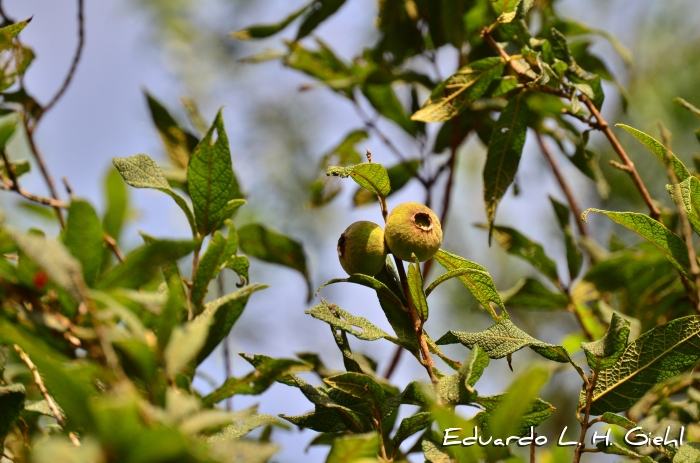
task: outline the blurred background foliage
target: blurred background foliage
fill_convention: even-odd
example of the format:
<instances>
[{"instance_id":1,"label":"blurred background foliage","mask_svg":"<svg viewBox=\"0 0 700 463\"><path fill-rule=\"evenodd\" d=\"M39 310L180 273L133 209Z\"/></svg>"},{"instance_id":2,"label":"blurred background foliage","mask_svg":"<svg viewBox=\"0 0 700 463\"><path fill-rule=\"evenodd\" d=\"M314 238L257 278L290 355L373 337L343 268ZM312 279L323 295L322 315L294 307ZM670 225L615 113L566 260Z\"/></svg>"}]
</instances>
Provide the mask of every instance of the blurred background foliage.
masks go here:
<instances>
[{"instance_id":1,"label":"blurred background foliage","mask_svg":"<svg viewBox=\"0 0 700 463\"><path fill-rule=\"evenodd\" d=\"M88 52L63 110L91 114L89 96L78 96L82 82L90 81L106 101L124 98L128 103L97 115L99 130L119 133L108 137L87 136L48 120L40 139L56 177L67 175L75 189L98 200L100 179L112 156L146 152L162 161L167 158L148 121L147 107L138 90L141 83L184 120L185 112L177 109L178 96L193 97L209 119L222 101L235 165L251 206L240 212L237 222L259 220L304 242L315 286L342 273L335 254L335 239L350 222L363 219L380 222L378 208L352 208L352 189L345 188L330 208L306 208L309 184L315 179L318 161L351 129L362 125L352 107L327 89L305 87L311 80L273 61L253 65L240 62L245 57L282 46L278 39L262 42L239 42L227 34L253 23L277 21L299 7L303 1L243 0L117 0L87 5ZM694 134L698 120L671 101L679 96L700 107L700 33L697 28L700 13L693 0L669 2L639 1L568 0L557 2L559 12L617 36L632 53L632 65L627 68L608 43L597 38L593 46L624 87L624 98L608 83L603 114L609 122L623 122L658 136L657 119L673 133L673 150L688 166L700 148ZM287 270L261 264L251 270L251 280L273 284L240 319L230 340L234 351L257 352L277 357L304 351L328 352L332 341L325 327L305 316L306 296L300 277ZM483 145L474 140L462 146L454 197L444 248L487 266L500 290L506 290L535 271L495 246L488 247L486 232L472 225L484 222L481 172L485 156ZM565 251L547 196L563 197L536 145L528 141L517 181L519 194L508 193L499 211L499 223L516 227L543 246L562 268L566 265ZM314 32L341 57L349 58L377 41L375 0L352 0ZM594 133L591 141L602 157L601 165L610 186L609 200L600 197L595 185L568 164L562 168L576 189L580 206L619 210L644 211L644 205L626 174L606 164L614 155L606 141ZM35 44L38 56L50 55L59 43L73 43L72 2L9 0L2 5L10 16L23 17L36 13L36 21L46 20L43 11L61 10L54 25L27 29L26 41ZM448 283L453 291L441 295L428 329L441 333L447 329L474 331L490 327L490 319L456 283ZM138 209L132 212L128 230L142 229L151 234L182 236L188 233L187 223L175 217L174 206L138 190L130 193ZM554 437L566 424L571 428L579 379L573 372L555 375L541 394L559 410L543 426L541 433ZM540 324L542 313L513 310L511 314L521 328L542 341L558 343L577 327L569 312L547 313L547 324ZM652 194L668 209L672 206L652 155L631 137L621 133L620 138ZM295 430L277 435L283 448L278 461L319 462L326 451L316 448L303 452L312 434ZM262 413L302 414L307 407L292 389L277 384L259 399ZM376 310L373 293L332 287L327 296L358 316L370 316ZM121 66L128 65L130 91L123 93L99 68L111 69L109 52L99 52L102 33L121 50ZM504 360L492 363L480 383L484 393L502 392L513 376ZM19 219L16 198L1 196L10 223L27 227L44 219ZM358 347L386 366L394 350L387 344L380 349L358 341ZM391 157L379 139L371 137L358 146L370 148L376 161L390 163ZM592 218L591 230L600 243L609 243L612 226L602 218ZM418 364L401 363L394 379L403 384L421 375ZM422 200L418 186L412 183L389 201ZM388 123L381 127L401 150L408 146L400 130ZM33 72L39 90L57 85L54 73ZM215 379L224 376L221 360L210 359L207 371ZM437 54L436 65L445 77L454 57ZM516 374L535 358L522 351L513 363ZM636 243L640 239L615 227L615 233L626 243ZM336 351L323 360L332 367L343 364ZM69 161L91 156L92 160L82 169ZM41 65L59 67L60 52ZM123 118L142 121L134 131L122 122ZM61 29L61 40L51 44L51 31ZM413 63L418 70L430 72L431 63ZM233 370L246 369L242 360L234 360ZM238 410L251 404L242 399L234 405ZM125 233L134 247L136 233ZM229 291L237 281L233 278L225 282ZM282 35L293 39L293 29ZM60 119L58 108L51 118Z\"/></svg>"}]
</instances>

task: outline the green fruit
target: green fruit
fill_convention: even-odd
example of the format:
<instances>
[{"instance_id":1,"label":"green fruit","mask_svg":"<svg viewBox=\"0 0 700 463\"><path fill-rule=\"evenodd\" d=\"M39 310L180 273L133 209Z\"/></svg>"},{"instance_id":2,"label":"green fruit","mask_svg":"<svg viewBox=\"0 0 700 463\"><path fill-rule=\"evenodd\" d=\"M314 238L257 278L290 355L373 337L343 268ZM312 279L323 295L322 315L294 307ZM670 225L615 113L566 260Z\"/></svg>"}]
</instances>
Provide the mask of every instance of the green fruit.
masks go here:
<instances>
[{"instance_id":1,"label":"green fruit","mask_svg":"<svg viewBox=\"0 0 700 463\"><path fill-rule=\"evenodd\" d=\"M350 225L341 235L338 241L337 248L339 258L342 268L350 275L358 273L366 275L373 276L380 272L384 265L387 253L383 229L378 225L369 221L359 221Z\"/></svg>"},{"instance_id":2,"label":"green fruit","mask_svg":"<svg viewBox=\"0 0 700 463\"><path fill-rule=\"evenodd\" d=\"M418 261L422 262L432 258L440 248L443 236L440 221L434 212L426 206L416 202L408 202L395 207L388 216L385 229L385 238L388 246L392 253L398 258L409 262L413 261L412 254L416 255Z\"/></svg>"}]
</instances>

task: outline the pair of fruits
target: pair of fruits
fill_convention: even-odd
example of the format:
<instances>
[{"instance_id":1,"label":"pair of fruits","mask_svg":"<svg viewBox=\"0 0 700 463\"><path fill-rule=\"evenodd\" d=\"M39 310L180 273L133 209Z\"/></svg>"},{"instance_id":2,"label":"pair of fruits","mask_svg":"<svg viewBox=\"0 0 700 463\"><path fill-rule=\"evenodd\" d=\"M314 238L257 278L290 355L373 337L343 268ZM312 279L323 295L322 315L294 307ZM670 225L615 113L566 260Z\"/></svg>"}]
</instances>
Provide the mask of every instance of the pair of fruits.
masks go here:
<instances>
[{"instance_id":1,"label":"pair of fruits","mask_svg":"<svg viewBox=\"0 0 700 463\"><path fill-rule=\"evenodd\" d=\"M401 260L413 261L412 254L421 262L431 259L441 246L443 236L440 222L436 215L430 208L415 202L408 202L395 207L387 217L385 230L371 221L359 221L352 224L342 233L338 241L337 249L341 266L350 275L358 273L373 276L380 272L384 265L388 251Z\"/></svg>"}]
</instances>

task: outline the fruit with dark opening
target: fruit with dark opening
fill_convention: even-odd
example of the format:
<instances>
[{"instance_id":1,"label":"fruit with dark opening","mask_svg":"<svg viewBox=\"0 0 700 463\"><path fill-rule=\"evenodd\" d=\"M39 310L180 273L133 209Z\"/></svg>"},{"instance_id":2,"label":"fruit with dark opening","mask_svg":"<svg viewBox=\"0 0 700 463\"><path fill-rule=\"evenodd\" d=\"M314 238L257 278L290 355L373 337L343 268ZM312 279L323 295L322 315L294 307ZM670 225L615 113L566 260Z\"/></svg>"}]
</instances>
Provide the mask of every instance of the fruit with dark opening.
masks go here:
<instances>
[{"instance_id":1,"label":"fruit with dark opening","mask_svg":"<svg viewBox=\"0 0 700 463\"><path fill-rule=\"evenodd\" d=\"M440 221L434 212L426 206L416 202L408 202L395 207L388 216L385 229L385 238L390 251L398 258L412 263L412 254L416 255L418 261L423 262L433 257L440 248L443 236Z\"/></svg>"},{"instance_id":2,"label":"fruit with dark opening","mask_svg":"<svg viewBox=\"0 0 700 463\"><path fill-rule=\"evenodd\" d=\"M384 265L388 251L384 239L384 232L380 226L370 221L359 221L350 225L340 236L337 246L338 255L342 268L350 275L359 273L366 275L373 276L380 272Z\"/></svg>"}]
</instances>

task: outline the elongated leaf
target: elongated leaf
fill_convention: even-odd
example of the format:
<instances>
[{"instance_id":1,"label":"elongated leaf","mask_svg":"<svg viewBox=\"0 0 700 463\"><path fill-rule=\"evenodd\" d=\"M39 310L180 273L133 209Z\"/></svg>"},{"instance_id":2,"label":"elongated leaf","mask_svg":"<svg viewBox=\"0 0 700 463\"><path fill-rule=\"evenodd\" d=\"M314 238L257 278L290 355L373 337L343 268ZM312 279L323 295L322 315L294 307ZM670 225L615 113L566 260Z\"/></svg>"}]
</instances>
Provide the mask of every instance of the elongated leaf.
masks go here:
<instances>
[{"instance_id":1,"label":"elongated leaf","mask_svg":"<svg viewBox=\"0 0 700 463\"><path fill-rule=\"evenodd\" d=\"M508 106L502 111L494 129L489 145L483 174L484 184L484 196L486 207L486 213L489 226L493 225L498 204L515 178L525 142L527 127L527 109L523 97L525 93L521 93L509 101Z\"/></svg>"},{"instance_id":2,"label":"elongated leaf","mask_svg":"<svg viewBox=\"0 0 700 463\"><path fill-rule=\"evenodd\" d=\"M421 447L423 451L424 457L426 462L431 463L449 463L453 461L448 454L441 450L439 446L431 441L427 439L423 439L421 443Z\"/></svg>"},{"instance_id":3,"label":"elongated leaf","mask_svg":"<svg viewBox=\"0 0 700 463\"><path fill-rule=\"evenodd\" d=\"M483 273L475 273L461 274L457 271L449 277L457 277L484 308L487 309L495 321L498 317L491 307L490 302L494 302L505 312L505 308L492 279L486 268L480 265L453 254L447 252L439 249L434 258L438 263L446 269L448 273L459 270L476 270ZM439 284L434 282L429 285L429 289L434 288L434 285Z\"/></svg>"},{"instance_id":4,"label":"elongated leaf","mask_svg":"<svg viewBox=\"0 0 700 463\"><path fill-rule=\"evenodd\" d=\"M373 163L364 163L353 166L345 167L344 168L332 166L327 169L326 174L329 176L337 176L344 178L351 177L357 184L378 196L385 197L390 193L391 189L389 177L386 170L381 164Z\"/></svg>"},{"instance_id":5,"label":"elongated leaf","mask_svg":"<svg viewBox=\"0 0 700 463\"><path fill-rule=\"evenodd\" d=\"M210 281L218 275L222 259L227 258L224 254L227 248L227 239L217 230L213 235L205 253L200 260L193 282L191 293L191 303L193 304L195 313L200 313L199 308L203 302L206 295Z\"/></svg>"},{"instance_id":6,"label":"elongated leaf","mask_svg":"<svg viewBox=\"0 0 700 463\"><path fill-rule=\"evenodd\" d=\"M316 294L320 293L320 290L329 285L337 283L353 283L373 289L382 295L390 299L391 301L399 306L404 306L400 298L383 283L372 277L361 274L354 274L346 278L330 280L322 285L317 291Z\"/></svg>"},{"instance_id":7,"label":"elongated leaf","mask_svg":"<svg viewBox=\"0 0 700 463\"><path fill-rule=\"evenodd\" d=\"M8 386L0 386L0 409L2 412L0 415L0 450L2 450L4 440L23 409L26 395L24 385L20 384L12 384Z\"/></svg>"},{"instance_id":8,"label":"elongated leaf","mask_svg":"<svg viewBox=\"0 0 700 463\"><path fill-rule=\"evenodd\" d=\"M249 298L253 294L268 287L268 285L260 284L251 284L240 289L228 295L205 304L203 312L191 322L195 324L202 324L209 327L205 342L196 355L196 361L198 365L205 360L213 351L227 336L245 308Z\"/></svg>"},{"instance_id":9,"label":"elongated leaf","mask_svg":"<svg viewBox=\"0 0 700 463\"><path fill-rule=\"evenodd\" d=\"M663 164L667 166L670 164L673 168L675 175L680 183L691 175L686 167L673 153L668 150L658 141L652 137L636 129L624 124L616 124L616 126L621 127L631 134L652 151Z\"/></svg>"},{"instance_id":10,"label":"elongated leaf","mask_svg":"<svg viewBox=\"0 0 700 463\"><path fill-rule=\"evenodd\" d=\"M221 431L207 438L207 442L210 442L222 440L234 440L239 439L254 430L262 426L275 425L281 425L281 422L275 416L264 414L255 414L236 421L236 423L228 426Z\"/></svg>"},{"instance_id":11,"label":"elongated leaf","mask_svg":"<svg viewBox=\"0 0 700 463\"><path fill-rule=\"evenodd\" d=\"M230 37L240 40L259 39L269 37L281 31L309 9L313 2L311 2L291 14L280 22L271 24L263 24L251 26L244 29L239 30L229 33Z\"/></svg>"},{"instance_id":12,"label":"elongated leaf","mask_svg":"<svg viewBox=\"0 0 700 463\"><path fill-rule=\"evenodd\" d=\"M126 183L136 188L146 188L159 190L167 194L173 198L178 206L183 210L193 231L193 236L197 236L197 230L194 217L190 208L182 197L172 190L160 167L148 156L144 154L139 154L124 158L113 158L113 163L116 168Z\"/></svg>"},{"instance_id":13,"label":"elongated leaf","mask_svg":"<svg viewBox=\"0 0 700 463\"><path fill-rule=\"evenodd\" d=\"M195 241L172 241L160 240L150 244L146 244L127 254L125 261L120 263L105 273L96 283L97 289L106 289L115 287L130 288L134 289L151 281L159 268L175 262L195 250L200 244Z\"/></svg>"},{"instance_id":14,"label":"elongated leaf","mask_svg":"<svg viewBox=\"0 0 700 463\"><path fill-rule=\"evenodd\" d=\"M614 311L608 330L602 339L594 342L583 343L582 347L586 355L588 363L591 369L596 369L597 364L600 371L606 370L616 364L626 347L630 331L630 322L626 320Z\"/></svg>"},{"instance_id":15,"label":"elongated leaf","mask_svg":"<svg viewBox=\"0 0 700 463\"><path fill-rule=\"evenodd\" d=\"M697 363L700 358L700 316L690 316L677 319L648 331L627 346L617 362L610 368L599 373L593 393L591 413L597 415L607 412L616 412L625 410L630 407L654 385L677 376Z\"/></svg>"},{"instance_id":16,"label":"elongated leaf","mask_svg":"<svg viewBox=\"0 0 700 463\"><path fill-rule=\"evenodd\" d=\"M418 313L420 319L424 322L428 319L429 314L429 310L426 298L426 294L423 288L423 279L418 261L416 259L415 263L409 264L407 277L409 289L413 303Z\"/></svg>"},{"instance_id":17,"label":"elongated leaf","mask_svg":"<svg viewBox=\"0 0 700 463\"><path fill-rule=\"evenodd\" d=\"M552 259L548 257L541 245L531 240L513 228L498 226L493 226L493 234L499 244L505 251L526 261L538 270L545 276L553 282L558 285L559 281L556 264Z\"/></svg>"},{"instance_id":18,"label":"elongated leaf","mask_svg":"<svg viewBox=\"0 0 700 463\"><path fill-rule=\"evenodd\" d=\"M700 109L690 103L684 99L682 98L676 98L675 97L674 102L675 103L682 107L686 109L699 118L700 118Z\"/></svg>"},{"instance_id":19,"label":"elongated leaf","mask_svg":"<svg viewBox=\"0 0 700 463\"><path fill-rule=\"evenodd\" d=\"M435 87L427 101L420 110L413 114L411 119L424 122L440 122L449 120L461 113L470 106L473 101L484 95L493 81L502 75L505 65L504 61L496 56L476 61L460 69L453 75Z\"/></svg>"},{"instance_id":20,"label":"elongated leaf","mask_svg":"<svg viewBox=\"0 0 700 463\"><path fill-rule=\"evenodd\" d=\"M505 357L525 347L529 347L539 354L547 359L563 363L570 362L570 357L563 347L539 341L518 328L507 318L502 318L495 325L484 331L475 333L469 333L450 331L435 342L440 345L460 343L471 349L476 345L483 349L490 358L496 359Z\"/></svg>"},{"instance_id":21,"label":"elongated leaf","mask_svg":"<svg viewBox=\"0 0 700 463\"><path fill-rule=\"evenodd\" d=\"M345 3L345 0L315 0L312 5L310 10L300 26L296 38L297 42L298 41L310 34L315 28L332 15Z\"/></svg>"},{"instance_id":22,"label":"elongated leaf","mask_svg":"<svg viewBox=\"0 0 700 463\"><path fill-rule=\"evenodd\" d=\"M251 356L243 354L240 355L254 366L255 370L245 376L238 378L232 377L227 379L223 385L202 399L203 406L212 406L221 401L236 394L255 395L260 394L269 388L274 382L299 372L308 371L312 370L312 365L306 362L295 359L275 359L262 355L255 355Z\"/></svg>"},{"instance_id":23,"label":"elongated leaf","mask_svg":"<svg viewBox=\"0 0 700 463\"><path fill-rule=\"evenodd\" d=\"M361 373L349 372L337 375L324 379L324 382L331 387L342 391L371 405L374 410L379 413L386 398L386 394L380 385L371 376Z\"/></svg>"},{"instance_id":24,"label":"elongated leaf","mask_svg":"<svg viewBox=\"0 0 700 463\"><path fill-rule=\"evenodd\" d=\"M250 256L260 259L264 261L281 265L297 270L303 275L307 283L309 299L311 295L311 283L307 266L306 257L301 243L267 228L259 224L249 224L242 227L238 230L239 245L243 252Z\"/></svg>"},{"instance_id":25,"label":"elongated leaf","mask_svg":"<svg viewBox=\"0 0 700 463\"><path fill-rule=\"evenodd\" d=\"M560 292L552 292L548 289L538 280L528 278L518 283L515 287L508 291L508 295L504 295L505 303L510 306L528 309L565 309L569 301L567 296Z\"/></svg>"},{"instance_id":26,"label":"elongated leaf","mask_svg":"<svg viewBox=\"0 0 700 463\"><path fill-rule=\"evenodd\" d=\"M691 442L681 446L675 454L673 459L673 463L692 463L697 462L700 458L700 443L696 442Z\"/></svg>"},{"instance_id":27,"label":"elongated leaf","mask_svg":"<svg viewBox=\"0 0 700 463\"><path fill-rule=\"evenodd\" d=\"M524 436L530 433L530 428L537 426L554 412L555 408L550 404L536 397L549 377L549 373L543 367L535 367L519 375L511 384L505 393L480 398L475 401L484 407L486 411L478 413L475 418L480 425L483 433L496 437L505 438L512 435Z\"/></svg>"},{"instance_id":28,"label":"elongated leaf","mask_svg":"<svg viewBox=\"0 0 700 463\"><path fill-rule=\"evenodd\" d=\"M221 110L219 110L212 125L192 153L187 169L187 176L188 186L193 205L195 219L198 231L203 235L207 235L220 227L226 218L226 208L231 196L231 189L233 185L233 172L228 140L223 121ZM216 141L212 140L216 131Z\"/></svg>"},{"instance_id":29,"label":"elongated leaf","mask_svg":"<svg viewBox=\"0 0 700 463\"><path fill-rule=\"evenodd\" d=\"M583 212L582 219L586 221L586 215L590 212L597 212L605 215L615 222L635 232L659 248L667 257L671 263L687 277L691 278L687 270L690 266L687 248L683 240L662 224L644 214L628 212L616 212L606 211L592 208Z\"/></svg>"},{"instance_id":30,"label":"elongated leaf","mask_svg":"<svg viewBox=\"0 0 700 463\"><path fill-rule=\"evenodd\" d=\"M330 451L325 463L347 463L364 459L368 459L374 461L379 453L380 441L379 435L375 432L357 435L349 435L340 437L334 440Z\"/></svg>"},{"instance_id":31,"label":"elongated leaf","mask_svg":"<svg viewBox=\"0 0 700 463\"><path fill-rule=\"evenodd\" d=\"M398 429L392 440L394 447L398 447L403 441L412 435L425 429L431 425L433 421L432 416L430 412L419 412L414 415L403 419L400 424Z\"/></svg>"},{"instance_id":32,"label":"elongated leaf","mask_svg":"<svg viewBox=\"0 0 700 463\"><path fill-rule=\"evenodd\" d=\"M655 460L648 456L644 456L639 454L628 448L622 446L616 442L611 442L610 445L606 446L605 441L597 443L598 448L602 450L603 453L616 455L620 455L632 458L641 462L642 463L653 463Z\"/></svg>"},{"instance_id":33,"label":"elongated leaf","mask_svg":"<svg viewBox=\"0 0 700 463\"><path fill-rule=\"evenodd\" d=\"M555 211L560 228L564 234L565 240L567 261L570 279L572 281L578 276L583 262L583 255L581 251L577 246L574 238L570 220L571 212L567 206L557 201L550 196L550 201Z\"/></svg>"},{"instance_id":34,"label":"elongated leaf","mask_svg":"<svg viewBox=\"0 0 700 463\"><path fill-rule=\"evenodd\" d=\"M405 304L394 297L390 297L383 294L382 291L376 291L377 297L383 312L395 333L401 345L406 349L414 354L418 353L419 349L418 342L416 336L415 327L410 315L404 310ZM400 285L398 276L389 257L387 257L386 266L376 275L376 279L385 285L394 295L398 295L403 301L403 293Z\"/></svg>"},{"instance_id":35,"label":"elongated leaf","mask_svg":"<svg viewBox=\"0 0 700 463\"><path fill-rule=\"evenodd\" d=\"M191 322L175 327L171 334L170 339L164 353L164 357L166 368L166 373L169 378L175 378L175 376L187 369L189 364L195 359L198 353L205 344L212 319L206 319L197 323Z\"/></svg>"},{"instance_id":36,"label":"elongated leaf","mask_svg":"<svg viewBox=\"0 0 700 463\"><path fill-rule=\"evenodd\" d=\"M83 278L88 285L92 285L95 281L102 262L104 241L102 227L99 217L89 202L82 200L73 200L68 210L68 215L66 231L64 237L64 243L73 256L80 262L83 270Z\"/></svg>"},{"instance_id":37,"label":"elongated leaf","mask_svg":"<svg viewBox=\"0 0 700 463\"><path fill-rule=\"evenodd\" d=\"M199 141L195 136L182 128L163 105L145 90L144 92L152 119L158 131L166 151L170 160L178 169L186 169L191 153Z\"/></svg>"},{"instance_id":38,"label":"elongated leaf","mask_svg":"<svg viewBox=\"0 0 700 463\"><path fill-rule=\"evenodd\" d=\"M692 175L677 185L667 185L666 187L675 203L679 203L683 205L687 216L691 225L696 233L700 234L700 181Z\"/></svg>"},{"instance_id":39,"label":"elongated leaf","mask_svg":"<svg viewBox=\"0 0 700 463\"><path fill-rule=\"evenodd\" d=\"M344 331L362 340L371 341L383 338L394 342L398 341L364 318L354 316L340 308L323 300L322 303L304 312L318 319L324 321L336 329Z\"/></svg>"},{"instance_id":40,"label":"elongated leaf","mask_svg":"<svg viewBox=\"0 0 700 463\"><path fill-rule=\"evenodd\" d=\"M168 286L168 298L162 309L156 328L156 332L158 339L158 346L161 353L166 347L170 339L173 329L186 319L187 310L185 289L179 275L173 275L167 280Z\"/></svg>"},{"instance_id":41,"label":"elongated leaf","mask_svg":"<svg viewBox=\"0 0 700 463\"><path fill-rule=\"evenodd\" d=\"M602 421L610 424L614 424L628 430L630 430L637 426L637 424L623 416L614 413L606 412L601 417Z\"/></svg>"},{"instance_id":42,"label":"elongated leaf","mask_svg":"<svg viewBox=\"0 0 700 463\"><path fill-rule=\"evenodd\" d=\"M103 190L106 204L106 208L102 222L102 229L109 235L116 240L120 239L122 228L127 216L128 208L128 191L126 186L119 173L116 169L110 168L103 181L104 185ZM112 252L106 248L105 253Z\"/></svg>"}]
</instances>

